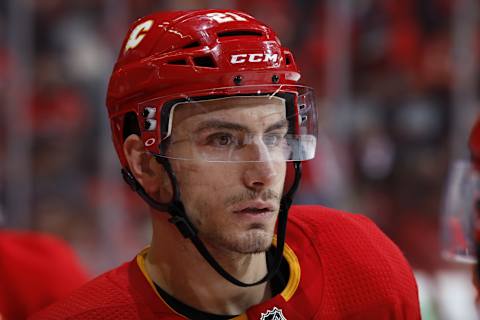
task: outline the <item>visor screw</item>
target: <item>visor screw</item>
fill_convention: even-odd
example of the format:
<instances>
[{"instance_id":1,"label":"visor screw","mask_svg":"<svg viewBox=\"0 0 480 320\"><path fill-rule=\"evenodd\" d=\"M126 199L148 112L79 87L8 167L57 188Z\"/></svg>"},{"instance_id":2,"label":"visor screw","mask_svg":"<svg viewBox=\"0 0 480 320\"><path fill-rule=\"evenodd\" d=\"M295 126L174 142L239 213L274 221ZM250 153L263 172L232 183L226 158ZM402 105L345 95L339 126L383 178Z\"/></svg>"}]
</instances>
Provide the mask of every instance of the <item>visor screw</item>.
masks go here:
<instances>
[{"instance_id":1,"label":"visor screw","mask_svg":"<svg viewBox=\"0 0 480 320\"><path fill-rule=\"evenodd\" d=\"M236 75L233 79L233 81L235 84L236 85L240 85L242 81L242 76L240 75Z\"/></svg>"},{"instance_id":2,"label":"visor screw","mask_svg":"<svg viewBox=\"0 0 480 320\"><path fill-rule=\"evenodd\" d=\"M273 75L272 78L272 83L278 83L280 79L278 75Z\"/></svg>"}]
</instances>

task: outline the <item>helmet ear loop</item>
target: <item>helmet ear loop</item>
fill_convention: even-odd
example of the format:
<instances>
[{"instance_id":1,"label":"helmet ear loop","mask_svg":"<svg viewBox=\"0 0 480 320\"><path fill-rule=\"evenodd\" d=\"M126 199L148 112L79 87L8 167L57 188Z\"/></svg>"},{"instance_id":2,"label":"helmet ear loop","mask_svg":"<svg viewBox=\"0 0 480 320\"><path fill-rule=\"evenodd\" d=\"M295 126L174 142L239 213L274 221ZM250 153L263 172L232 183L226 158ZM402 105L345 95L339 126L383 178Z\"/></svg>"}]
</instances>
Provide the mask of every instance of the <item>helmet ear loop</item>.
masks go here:
<instances>
[{"instance_id":1,"label":"helmet ear loop","mask_svg":"<svg viewBox=\"0 0 480 320\"><path fill-rule=\"evenodd\" d=\"M167 158L154 155L155 160L164 167L170 180L170 183L172 187L172 199L169 204L166 204L167 208L166 212L169 212L171 216L169 221L177 227L184 237L189 239L196 238L197 234L197 230L188 218L186 214L184 206L180 199L180 192L175 174L172 169L170 163Z\"/></svg>"},{"instance_id":2,"label":"helmet ear loop","mask_svg":"<svg viewBox=\"0 0 480 320\"><path fill-rule=\"evenodd\" d=\"M169 178L172 189L172 200L168 203L162 203L152 198L145 190L128 168L122 168L121 173L124 180L131 188L135 192L149 205L153 208L163 212L167 212L171 215L170 222L176 225L176 226L185 238L191 238L196 236L197 230L189 220L185 213L184 207L180 199L180 193L175 175L168 160L155 154L152 154L157 162L162 165ZM164 144L160 144L160 148L165 148Z\"/></svg>"},{"instance_id":3,"label":"helmet ear loop","mask_svg":"<svg viewBox=\"0 0 480 320\"><path fill-rule=\"evenodd\" d=\"M194 237L197 231L188 219L184 213L183 205L177 197L178 193L175 192L176 186L175 182L174 193L174 200L169 203L161 203L152 198L145 190L143 187L136 179L129 169L125 168L121 168L121 173L124 180L131 188L135 192L149 205L155 209L165 212L169 212L171 216L170 221L175 224L186 238ZM169 173L170 179L172 179L170 174Z\"/></svg>"}]
</instances>

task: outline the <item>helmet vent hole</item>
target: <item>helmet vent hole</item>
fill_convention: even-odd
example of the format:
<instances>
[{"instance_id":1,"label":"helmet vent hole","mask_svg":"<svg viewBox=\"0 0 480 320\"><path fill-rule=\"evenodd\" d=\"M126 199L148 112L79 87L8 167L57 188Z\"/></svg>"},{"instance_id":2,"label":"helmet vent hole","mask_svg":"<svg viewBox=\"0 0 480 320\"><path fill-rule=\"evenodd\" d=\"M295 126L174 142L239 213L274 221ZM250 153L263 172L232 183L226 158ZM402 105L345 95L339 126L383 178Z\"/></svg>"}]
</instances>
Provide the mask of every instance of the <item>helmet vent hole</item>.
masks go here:
<instances>
[{"instance_id":1,"label":"helmet vent hole","mask_svg":"<svg viewBox=\"0 0 480 320\"><path fill-rule=\"evenodd\" d=\"M188 63L186 59L178 59L174 60L168 61L168 64L175 65L188 65Z\"/></svg>"},{"instance_id":2,"label":"helmet vent hole","mask_svg":"<svg viewBox=\"0 0 480 320\"><path fill-rule=\"evenodd\" d=\"M125 114L123 126L123 140L125 140L129 135L133 134L140 135L140 128L136 114L133 112L127 112L129 113Z\"/></svg>"},{"instance_id":3,"label":"helmet vent hole","mask_svg":"<svg viewBox=\"0 0 480 320\"><path fill-rule=\"evenodd\" d=\"M218 32L217 35L219 38L226 37L233 37L250 36L261 37L264 35L263 32L256 30L227 30L229 31Z\"/></svg>"},{"instance_id":4,"label":"helmet vent hole","mask_svg":"<svg viewBox=\"0 0 480 320\"><path fill-rule=\"evenodd\" d=\"M291 55L287 54L285 58L286 62L286 65L290 65L292 63L292 59Z\"/></svg>"},{"instance_id":5,"label":"helmet vent hole","mask_svg":"<svg viewBox=\"0 0 480 320\"><path fill-rule=\"evenodd\" d=\"M215 68L216 66L216 64L213 58L209 55L204 55L206 56L198 56L193 58L193 62L195 66L211 68Z\"/></svg>"},{"instance_id":6,"label":"helmet vent hole","mask_svg":"<svg viewBox=\"0 0 480 320\"><path fill-rule=\"evenodd\" d=\"M200 46L200 42L198 41L194 41L190 43L189 43L186 45L182 47L182 49L186 49L195 48Z\"/></svg>"}]
</instances>

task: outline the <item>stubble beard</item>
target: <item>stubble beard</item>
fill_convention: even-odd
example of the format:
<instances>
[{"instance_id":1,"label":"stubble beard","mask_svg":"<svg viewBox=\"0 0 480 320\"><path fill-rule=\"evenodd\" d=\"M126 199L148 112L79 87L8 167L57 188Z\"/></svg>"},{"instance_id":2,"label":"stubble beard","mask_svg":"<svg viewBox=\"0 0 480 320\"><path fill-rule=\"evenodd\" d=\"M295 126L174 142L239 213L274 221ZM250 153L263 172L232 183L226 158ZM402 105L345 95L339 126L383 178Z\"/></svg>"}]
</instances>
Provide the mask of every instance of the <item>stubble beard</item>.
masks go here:
<instances>
[{"instance_id":1,"label":"stubble beard","mask_svg":"<svg viewBox=\"0 0 480 320\"><path fill-rule=\"evenodd\" d=\"M241 230L224 230L220 227L206 223L200 219L194 222L199 232L199 236L212 246L222 251L226 251L239 254L258 254L266 251L271 247L274 231L274 224L278 215L278 211L272 219L271 223L267 224L259 223L250 224L247 229ZM275 192L270 189L261 192L247 191L227 198L224 202L224 206L227 207L234 205L243 201L252 200L260 198L265 201L269 200L273 200L280 203L280 196Z\"/></svg>"},{"instance_id":2,"label":"stubble beard","mask_svg":"<svg viewBox=\"0 0 480 320\"><path fill-rule=\"evenodd\" d=\"M226 234L219 232L204 234L204 237L207 242L220 249L231 252L241 254L256 254L264 252L268 250L272 243L273 231L267 231L263 225L260 229L257 225L246 231L241 231L234 234Z\"/></svg>"}]
</instances>

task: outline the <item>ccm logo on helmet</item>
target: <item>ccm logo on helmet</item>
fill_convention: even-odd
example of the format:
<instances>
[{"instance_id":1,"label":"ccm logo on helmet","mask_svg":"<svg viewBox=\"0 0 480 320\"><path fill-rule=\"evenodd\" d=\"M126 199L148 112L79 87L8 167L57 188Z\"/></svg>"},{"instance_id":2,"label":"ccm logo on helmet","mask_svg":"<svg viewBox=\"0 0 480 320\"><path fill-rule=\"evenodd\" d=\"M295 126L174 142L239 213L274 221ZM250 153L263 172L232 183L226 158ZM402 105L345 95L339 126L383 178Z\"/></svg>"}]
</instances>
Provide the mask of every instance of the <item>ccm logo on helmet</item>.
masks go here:
<instances>
[{"instance_id":1,"label":"ccm logo on helmet","mask_svg":"<svg viewBox=\"0 0 480 320\"><path fill-rule=\"evenodd\" d=\"M278 58L278 54L260 53L253 53L249 54L235 54L231 56L230 64L236 64L248 62L255 63L262 62L266 62L270 61L274 63L277 62Z\"/></svg>"}]
</instances>

